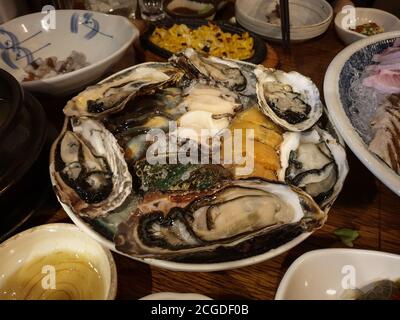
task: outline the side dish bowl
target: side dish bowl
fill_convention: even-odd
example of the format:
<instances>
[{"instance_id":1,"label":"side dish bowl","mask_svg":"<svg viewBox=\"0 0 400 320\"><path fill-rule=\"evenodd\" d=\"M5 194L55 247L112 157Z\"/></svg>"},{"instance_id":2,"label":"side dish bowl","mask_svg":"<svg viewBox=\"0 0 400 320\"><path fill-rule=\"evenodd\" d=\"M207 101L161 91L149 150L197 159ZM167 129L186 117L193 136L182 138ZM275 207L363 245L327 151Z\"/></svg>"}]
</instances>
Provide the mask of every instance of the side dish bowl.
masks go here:
<instances>
[{"instance_id":1,"label":"side dish bowl","mask_svg":"<svg viewBox=\"0 0 400 320\"><path fill-rule=\"evenodd\" d=\"M350 44L361 39L369 37L355 31L353 31L346 27L350 23L356 26L368 23L374 22L379 26L383 28L384 32L399 31L400 29L400 19L393 15L385 11L377 9L371 8L354 8L355 17L352 20L350 11L339 12L336 16L334 22L336 31L340 39L346 44Z\"/></svg>"},{"instance_id":2,"label":"side dish bowl","mask_svg":"<svg viewBox=\"0 0 400 320\"><path fill-rule=\"evenodd\" d=\"M346 295L346 290L351 288L344 288L343 284L350 284L355 285L355 289L362 289L367 288L373 283L380 280L390 280L395 281L400 278L400 256L393 254L383 252L353 249L323 249L309 252L301 256L289 267L280 284L275 297L276 300L336 300L345 299ZM350 277L354 276L353 281Z\"/></svg>"},{"instance_id":3,"label":"side dish bowl","mask_svg":"<svg viewBox=\"0 0 400 320\"><path fill-rule=\"evenodd\" d=\"M0 26L0 67L10 73L29 91L60 95L68 94L78 90L97 80L114 64L120 59L132 43L139 35L138 29L124 17L108 15L95 12L80 10L60 10L49 14L35 13L17 18ZM71 72L40 80L28 81L23 81L27 75L24 69L27 65L40 58L44 59L55 56L60 60L66 59L73 50L83 53L86 57L89 65L81 69Z\"/></svg>"},{"instance_id":4,"label":"side dish bowl","mask_svg":"<svg viewBox=\"0 0 400 320\"><path fill-rule=\"evenodd\" d=\"M20 233L1 244L0 245L0 258L2 262L0 269L0 287L21 267L38 257L42 257L56 252L69 251L78 254L86 255L90 256L90 263L93 263L100 275L104 284L104 291L102 294L103 300L111 300L115 299L117 288L117 274L114 260L110 252L79 230L76 226L69 224L49 224L33 228Z\"/></svg>"}]
</instances>

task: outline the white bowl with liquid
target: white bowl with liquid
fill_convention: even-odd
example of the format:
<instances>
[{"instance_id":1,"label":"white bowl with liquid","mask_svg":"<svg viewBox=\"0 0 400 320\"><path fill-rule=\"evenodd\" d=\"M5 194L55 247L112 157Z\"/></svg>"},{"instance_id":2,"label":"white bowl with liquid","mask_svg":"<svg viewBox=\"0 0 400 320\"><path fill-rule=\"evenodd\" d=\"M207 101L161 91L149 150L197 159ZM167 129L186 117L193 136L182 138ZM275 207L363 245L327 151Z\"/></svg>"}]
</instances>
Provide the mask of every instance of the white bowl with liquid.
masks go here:
<instances>
[{"instance_id":1,"label":"white bowl with liquid","mask_svg":"<svg viewBox=\"0 0 400 320\"><path fill-rule=\"evenodd\" d=\"M43 299L56 300L60 295L59 291L64 291L65 294L61 294L62 299L66 298L85 300L115 300L117 289L117 275L115 263L111 253L72 224L49 224L30 229L16 235L0 245L0 299L24 299L39 300ZM16 278L26 277L32 290L39 293L30 296L22 292L17 292L19 289ZM73 254L77 261L82 261L83 267L70 260L60 261L56 264L48 263L53 255L57 255L61 259ZM34 269L31 274L27 275L20 272L25 267L27 271ZM13 298L8 294L12 291L19 296ZM96 283L89 283L87 279L96 279ZM10 290L10 282L14 286ZM92 272L97 273L94 278ZM62 280L56 281L59 276ZM53 274L53 270L58 271Z\"/></svg>"}]
</instances>

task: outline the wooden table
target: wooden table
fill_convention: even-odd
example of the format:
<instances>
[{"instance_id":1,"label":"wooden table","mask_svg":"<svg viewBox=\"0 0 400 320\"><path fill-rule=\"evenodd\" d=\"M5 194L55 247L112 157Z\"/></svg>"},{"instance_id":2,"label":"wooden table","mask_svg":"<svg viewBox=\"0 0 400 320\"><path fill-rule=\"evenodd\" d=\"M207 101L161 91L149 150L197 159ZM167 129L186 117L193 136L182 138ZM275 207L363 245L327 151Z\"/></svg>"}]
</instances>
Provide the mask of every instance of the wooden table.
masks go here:
<instances>
[{"instance_id":1,"label":"wooden table","mask_svg":"<svg viewBox=\"0 0 400 320\"><path fill-rule=\"evenodd\" d=\"M400 254L400 199L375 178L348 149L348 158L350 165L350 172L342 192L329 214L329 218L325 226L304 242L288 252L268 261L253 266L231 271L208 273L185 273L171 272L146 265L115 254L119 280L118 299L136 299L152 293L161 292L201 293L216 299L273 299L279 283L290 264L302 254L311 250L344 246L332 233L337 228L345 227L359 230L361 236L355 242L355 248L379 250ZM294 70L312 78L322 92L324 75L329 64L334 57L344 47L331 27L324 35L310 41L293 45L290 53L283 51L279 44L271 43L280 56L280 68L287 71ZM56 202L52 200L42 210L25 228L32 225L54 222L71 222ZM45 97L39 97L53 123L59 127L63 116L61 110L65 101L55 100ZM133 56L129 54L117 68L121 68L134 62ZM136 58L140 61L140 52Z\"/></svg>"}]
</instances>

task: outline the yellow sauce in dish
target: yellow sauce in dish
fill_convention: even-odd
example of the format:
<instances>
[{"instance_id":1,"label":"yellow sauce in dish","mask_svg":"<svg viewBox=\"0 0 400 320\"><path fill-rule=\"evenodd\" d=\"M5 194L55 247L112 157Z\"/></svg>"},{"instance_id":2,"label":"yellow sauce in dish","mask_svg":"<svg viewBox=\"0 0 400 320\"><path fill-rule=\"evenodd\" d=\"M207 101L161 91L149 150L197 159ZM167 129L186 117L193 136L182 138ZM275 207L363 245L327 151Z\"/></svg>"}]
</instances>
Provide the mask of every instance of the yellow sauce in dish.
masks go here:
<instances>
[{"instance_id":1,"label":"yellow sauce in dish","mask_svg":"<svg viewBox=\"0 0 400 320\"><path fill-rule=\"evenodd\" d=\"M104 298L104 292L105 288L104 281L96 268L92 263L89 257L66 251L63 251L36 258L24 265L8 278L0 288L0 300L99 300Z\"/></svg>"}]
</instances>

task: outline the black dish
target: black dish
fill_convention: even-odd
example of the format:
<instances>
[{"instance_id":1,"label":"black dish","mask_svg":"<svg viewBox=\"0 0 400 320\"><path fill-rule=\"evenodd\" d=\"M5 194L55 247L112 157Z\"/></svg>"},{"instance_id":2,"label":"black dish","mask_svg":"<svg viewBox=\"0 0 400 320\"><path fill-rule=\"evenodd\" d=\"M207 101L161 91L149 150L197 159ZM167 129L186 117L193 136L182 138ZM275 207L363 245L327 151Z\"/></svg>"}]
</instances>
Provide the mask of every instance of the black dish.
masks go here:
<instances>
[{"instance_id":1,"label":"black dish","mask_svg":"<svg viewBox=\"0 0 400 320\"><path fill-rule=\"evenodd\" d=\"M152 52L161 57L166 59L170 58L174 54L169 51L161 48L156 45L150 41L150 37L157 26L158 27L164 27L168 28L173 26L175 24L186 24L189 28L194 29L204 25L206 25L210 22L208 20L198 19L189 19L181 18L179 19L168 19L155 23L151 24L148 29L141 37L141 42L143 46ZM213 23L217 24L224 32L228 32L237 34L241 34L247 31L254 40L254 54L250 59L244 60L247 62L258 64L262 62L265 58L268 52L266 46L265 42L259 37L254 34L243 29L226 22L222 21L214 21Z\"/></svg>"}]
</instances>

